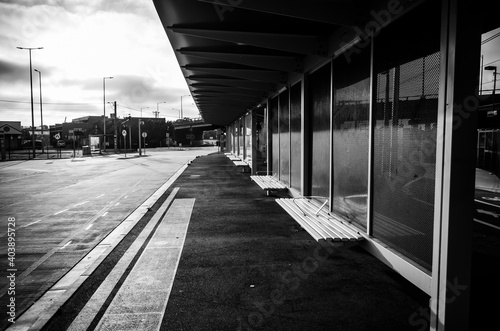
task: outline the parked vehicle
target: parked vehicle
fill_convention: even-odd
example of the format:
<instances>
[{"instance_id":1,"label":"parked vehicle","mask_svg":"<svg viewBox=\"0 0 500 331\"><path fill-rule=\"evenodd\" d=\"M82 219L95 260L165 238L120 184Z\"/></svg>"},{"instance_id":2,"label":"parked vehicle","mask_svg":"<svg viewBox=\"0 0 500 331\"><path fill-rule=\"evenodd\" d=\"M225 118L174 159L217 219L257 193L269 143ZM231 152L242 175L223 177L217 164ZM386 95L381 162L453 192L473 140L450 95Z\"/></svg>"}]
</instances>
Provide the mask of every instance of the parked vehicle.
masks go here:
<instances>
[{"instance_id":1,"label":"parked vehicle","mask_svg":"<svg viewBox=\"0 0 500 331\"><path fill-rule=\"evenodd\" d=\"M31 149L32 147L32 140L23 140L22 144L22 148L25 149ZM42 140L35 140L35 149L42 150L43 148L43 144Z\"/></svg>"},{"instance_id":2,"label":"parked vehicle","mask_svg":"<svg viewBox=\"0 0 500 331\"><path fill-rule=\"evenodd\" d=\"M62 148L60 147L65 147L66 145L65 141L63 140L58 140L57 143L57 147Z\"/></svg>"}]
</instances>

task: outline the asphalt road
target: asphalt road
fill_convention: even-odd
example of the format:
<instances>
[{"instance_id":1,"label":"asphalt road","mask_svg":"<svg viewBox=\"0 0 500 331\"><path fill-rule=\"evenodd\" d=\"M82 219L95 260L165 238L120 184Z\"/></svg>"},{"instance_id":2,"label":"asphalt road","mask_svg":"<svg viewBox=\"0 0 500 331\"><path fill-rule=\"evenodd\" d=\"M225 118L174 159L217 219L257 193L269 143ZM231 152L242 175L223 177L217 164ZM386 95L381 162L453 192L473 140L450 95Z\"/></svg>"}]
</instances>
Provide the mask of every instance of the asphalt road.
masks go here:
<instances>
[{"instance_id":1,"label":"asphalt road","mask_svg":"<svg viewBox=\"0 0 500 331\"><path fill-rule=\"evenodd\" d=\"M217 148L196 148L184 150L162 148L148 150L146 157L137 157L137 154L117 155L87 157L74 159L15 161L0 163L0 306L5 308L13 296L16 301L16 315L20 314L26 309L91 250L112 230L140 205L176 172L182 166L197 156L217 151ZM0 329L5 327L7 315L3 312ZM7 278L13 271L16 276L14 280ZM8 294L14 285L15 295Z\"/></svg>"}]
</instances>

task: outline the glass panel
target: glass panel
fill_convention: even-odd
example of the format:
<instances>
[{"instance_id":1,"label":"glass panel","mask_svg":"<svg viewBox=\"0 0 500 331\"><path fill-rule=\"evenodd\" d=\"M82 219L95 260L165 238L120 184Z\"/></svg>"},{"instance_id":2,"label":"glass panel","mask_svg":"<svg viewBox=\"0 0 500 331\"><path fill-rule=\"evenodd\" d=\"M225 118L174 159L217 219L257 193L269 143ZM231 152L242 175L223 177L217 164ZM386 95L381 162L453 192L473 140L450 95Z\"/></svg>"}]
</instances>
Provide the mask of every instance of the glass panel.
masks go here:
<instances>
[{"instance_id":1,"label":"glass panel","mask_svg":"<svg viewBox=\"0 0 500 331\"><path fill-rule=\"evenodd\" d=\"M245 124L245 157L247 162L251 165L252 155L252 114L250 113L244 117Z\"/></svg>"},{"instance_id":2,"label":"glass panel","mask_svg":"<svg viewBox=\"0 0 500 331\"><path fill-rule=\"evenodd\" d=\"M290 149L289 122L289 109L288 102L289 94L288 89L279 95L279 119L280 127L279 125L280 133L280 180L287 185L289 185Z\"/></svg>"},{"instance_id":3,"label":"glass panel","mask_svg":"<svg viewBox=\"0 0 500 331\"><path fill-rule=\"evenodd\" d=\"M262 172L267 170L266 158L267 158L266 152L267 146L267 127L266 112L265 108L257 108L255 117L256 133L256 141L257 147L256 145L257 155L257 171Z\"/></svg>"},{"instance_id":4,"label":"glass panel","mask_svg":"<svg viewBox=\"0 0 500 331\"><path fill-rule=\"evenodd\" d=\"M330 96L331 92L330 85L331 68L329 64L310 75L310 82L308 90L309 96L309 105L308 109L310 113L311 152L310 165L311 172L310 176L310 195L329 197L330 169Z\"/></svg>"},{"instance_id":5,"label":"glass panel","mask_svg":"<svg viewBox=\"0 0 500 331\"><path fill-rule=\"evenodd\" d=\"M279 174L279 159L280 155L279 146L279 125L278 102L278 97L272 99L270 103L271 120L272 140L272 174Z\"/></svg>"},{"instance_id":6,"label":"glass panel","mask_svg":"<svg viewBox=\"0 0 500 331\"><path fill-rule=\"evenodd\" d=\"M291 157L291 171L290 186L300 191L301 189L301 83L298 83L291 87L290 94L291 92L290 101L290 139Z\"/></svg>"},{"instance_id":7,"label":"glass panel","mask_svg":"<svg viewBox=\"0 0 500 331\"><path fill-rule=\"evenodd\" d=\"M373 235L426 268L431 270L432 258L435 179L436 140L437 132L436 128L438 100L440 53L436 52L429 55L421 57L376 73L376 119L374 135L374 164ZM388 49L381 49L379 53L387 53Z\"/></svg>"},{"instance_id":8,"label":"glass panel","mask_svg":"<svg viewBox=\"0 0 500 331\"><path fill-rule=\"evenodd\" d=\"M358 56L349 66L343 56L334 61L334 83L333 138L333 171L334 175L333 186L333 209L366 230L367 210L368 175L369 129L370 76L370 64L369 51L363 56Z\"/></svg>"},{"instance_id":9,"label":"glass panel","mask_svg":"<svg viewBox=\"0 0 500 331\"><path fill-rule=\"evenodd\" d=\"M244 124L243 119L241 119L237 122L239 123L238 134L238 156L243 157L244 143L243 139L244 135Z\"/></svg>"}]
</instances>

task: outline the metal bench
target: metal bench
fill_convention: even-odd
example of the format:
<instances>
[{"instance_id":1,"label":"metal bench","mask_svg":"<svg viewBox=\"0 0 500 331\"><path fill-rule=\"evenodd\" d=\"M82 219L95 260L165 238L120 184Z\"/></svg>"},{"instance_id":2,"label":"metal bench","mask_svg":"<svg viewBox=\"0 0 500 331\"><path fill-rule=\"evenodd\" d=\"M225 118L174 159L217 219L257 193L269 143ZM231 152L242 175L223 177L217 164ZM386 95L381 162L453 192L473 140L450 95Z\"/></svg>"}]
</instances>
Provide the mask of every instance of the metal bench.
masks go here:
<instances>
[{"instance_id":1,"label":"metal bench","mask_svg":"<svg viewBox=\"0 0 500 331\"><path fill-rule=\"evenodd\" d=\"M267 191L267 195L269 196L270 191L278 191L287 190L288 188L285 184L281 182L275 177L277 175L258 175L259 171L257 174L249 177L254 181L254 182L262 188L262 189Z\"/></svg>"},{"instance_id":2,"label":"metal bench","mask_svg":"<svg viewBox=\"0 0 500 331\"><path fill-rule=\"evenodd\" d=\"M351 246L365 239L358 229L336 215L328 211L325 207L329 199L318 197L304 197L302 198L286 198L276 199L277 203L286 211L318 242L322 241L327 242L335 246ZM317 199L324 199L326 200L322 203Z\"/></svg>"},{"instance_id":3,"label":"metal bench","mask_svg":"<svg viewBox=\"0 0 500 331\"><path fill-rule=\"evenodd\" d=\"M242 172L249 172L250 168L248 164L244 161L242 161L239 159L235 160L233 160L233 164L236 166L241 168L242 170Z\"/></svg>"}]
</instances>

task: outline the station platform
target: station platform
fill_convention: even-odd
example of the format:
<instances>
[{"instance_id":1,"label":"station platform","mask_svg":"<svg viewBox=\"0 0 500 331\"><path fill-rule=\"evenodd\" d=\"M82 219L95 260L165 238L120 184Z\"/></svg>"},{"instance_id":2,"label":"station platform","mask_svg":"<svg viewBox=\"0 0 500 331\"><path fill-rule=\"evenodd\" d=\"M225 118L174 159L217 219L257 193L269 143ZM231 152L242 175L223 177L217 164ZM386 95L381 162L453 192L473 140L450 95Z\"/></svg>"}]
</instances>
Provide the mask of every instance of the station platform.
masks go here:
<instances>
[{"instance_id":1,"label":"station platform","mask_svg":"<svg viewBox=\"0 0 500 331\"><path fill-rule=\"evenodd\" d=\"M250 179L250 174L241 172L222 152L195 158L152 208L151 212L161 213L157 219L153 216L146 221L141 221L76 291L40 329L47 330L420 330L427 325L429 297L387 266L360 248L336 248L318 244L275 202L276 196L269 196ZM126 256L129 260L124 266L119 264ZM135 253L127 253L135 246ZM106 283L113 277L115 282ZM121 268L123 273L116 273Z\"/></svg>"}]
</instances>

